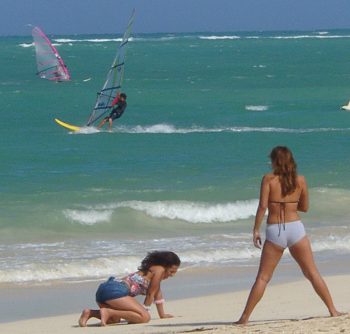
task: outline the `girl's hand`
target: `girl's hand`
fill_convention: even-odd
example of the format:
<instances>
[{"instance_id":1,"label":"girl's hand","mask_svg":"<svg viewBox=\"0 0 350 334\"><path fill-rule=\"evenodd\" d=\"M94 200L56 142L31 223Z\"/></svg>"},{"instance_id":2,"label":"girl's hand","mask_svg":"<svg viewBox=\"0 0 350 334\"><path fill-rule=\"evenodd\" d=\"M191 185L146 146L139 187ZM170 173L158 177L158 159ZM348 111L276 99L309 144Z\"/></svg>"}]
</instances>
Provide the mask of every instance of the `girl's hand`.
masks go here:
<instances>
[{"instance_id":1,"label":"girl's hand","mask_svg":"<svg viewBox=\"0 0 350 334\"><path fill-rule=\"evenodd\" d=\"M253 231L253 238L254 246L257 248L261 249L262 243L262 242L259 231Z\"/></svg>"},{"instance_id":2,"label":"girl's hand","mask_svg":"<svg viewBox=\"0 0 350 334\"><path fill-rule=\"evenodd\" d=\"M173 318L174 316L170 314L164 314L159 318Z\"/></svg>"}]
</instances>

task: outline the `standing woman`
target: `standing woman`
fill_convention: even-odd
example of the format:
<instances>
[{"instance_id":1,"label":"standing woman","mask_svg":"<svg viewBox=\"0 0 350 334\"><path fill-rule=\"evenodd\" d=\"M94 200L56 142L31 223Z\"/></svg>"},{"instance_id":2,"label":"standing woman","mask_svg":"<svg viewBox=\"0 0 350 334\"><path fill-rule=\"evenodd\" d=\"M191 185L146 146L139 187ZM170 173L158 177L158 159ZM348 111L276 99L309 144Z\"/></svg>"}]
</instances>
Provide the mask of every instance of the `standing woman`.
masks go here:
<instances>
[{"instance_id":1,"label":"standing woman","mask_svg":"<svg viewBox=\"0 0 350 334\"><path fill-rule=\"evenodd\" d=\"M164 300L160 286L161 281L174 276L181 262L179 258L175 253L168 251L155 251L148 254L142 261L140 266L136 272L132 273L125 277L118 279L111 277L105 282L100 285L96 293L96 301L100 308L99 310L84 309L79 320L80 327L86 327L87 322L91 317L101 319L101 327L113 323L117 323L124 319L129 323L145 323L150 321L150 309L153 302L156 306L160 318L169 318L174 316L165 313L163 308ZM140 304L134 297L138 295L145 295L144 303Z\"/></svg>"},{"instance_id":2,"label":"standing woman","mask_svg":"<svg viewBox=\"0 0 350 334\"><path fill-rule=\"evenodd\" d=\"M253 240L255 247L261 248L262 242L260 234L260 227L266 211L268 209L266 232L266 240L263 246L258 273L254 284L250 292L244 311L236 324L246 324L253 310L262 297L268 283L271 279L274 271L283 254L284 250L288 247L291 255L297 262L306 278L310 281L314 289L328 309L331 316L342 315L335 308L330 293L315 264L309 240L305 233L298 211L307 212L309 207L308 190L305 178L296 172L297 166L291 152L287 147L277 146L271 151L270 156L272 167L272 173L266 174L262 179L259 204L257 210L253 232Z\"/></svg>"}]
</instances>

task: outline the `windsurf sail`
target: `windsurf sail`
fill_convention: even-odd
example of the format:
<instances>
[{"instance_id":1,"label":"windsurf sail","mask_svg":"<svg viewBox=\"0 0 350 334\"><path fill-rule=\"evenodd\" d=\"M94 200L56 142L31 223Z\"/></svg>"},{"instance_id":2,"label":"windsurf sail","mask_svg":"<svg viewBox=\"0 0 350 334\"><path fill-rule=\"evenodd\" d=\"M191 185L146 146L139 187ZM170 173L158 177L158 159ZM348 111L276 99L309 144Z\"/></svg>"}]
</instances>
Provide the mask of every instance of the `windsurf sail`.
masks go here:
<instances>
[{"instance_id":1,"label":"windsurf sail","mask_svg":"<svg viewBox=\"0 0 350 334\"><path fill-rule=\"evenodd\" d=\"M37 74L40 78L47 79L53 81L70 81L70 75L67 68L59 54L46 35L42 32L40 28L34 27L32 34L34 42L36 54L37 68Z\"/></svg>"},{"instance_id":2,"label":"windsurf sail","mask_svg":"<svg viewBox=\"0 0 350 334\"><path fill-rule=\"evenodd\" d=\"M90 126L102 117L106 113L108 112L111 107L112 102L121 88L123 80L126 54L126 49L130 36L135 14L135 10L133 10L129 20L127 28L124 34L111 67L108 72L107 77L102 89L97 94L97 99L93 110L87 122L87 126Z\"/></svg>"}]
</instances>

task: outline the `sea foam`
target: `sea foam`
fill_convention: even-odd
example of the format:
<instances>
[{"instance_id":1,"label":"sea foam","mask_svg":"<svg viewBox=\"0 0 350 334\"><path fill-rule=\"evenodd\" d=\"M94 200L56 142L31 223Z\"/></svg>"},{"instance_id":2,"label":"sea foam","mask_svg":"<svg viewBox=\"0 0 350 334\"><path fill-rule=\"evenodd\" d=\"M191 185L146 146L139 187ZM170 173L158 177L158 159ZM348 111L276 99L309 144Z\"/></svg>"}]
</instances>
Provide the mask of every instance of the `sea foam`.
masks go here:
<instances>
[{"instance_id":1,"label":"sea foam","mask_svg":"<svg viewBox=\"0 0 350 334\"><path fill-rule=\"evenodd\" d=\"M141 211L152 217L156 218L179 219L191 223L207 223L228 222L248 218L254 215L257 205L257 200L252 200L248 201L238 201L234 203L216 204L203 203L179 201L160 201L152 202L132 201L120 203L120 206L131 208L138 211Z\"/></svg>"},{"instance_id":2,"label":"sea foam","mask_svg":"<svg viewBox=\"0 0 350 334\"><path fill-rule=\"evenodd\" d=\"M97 210L72 210L68 209L63 211L63 213L68 219L79 223L83 225L92 225L100 223L105 223L110 221L112 215L112 211L108 210L99 211Z\"/></svg>"},{"instance_id":3,"label":"sea foam","mask_svg":"<svg viewBox=\"0 0 350 334\"><path fill-rule=\"evenodd\" d=\"M134 126L118 126L112 129L113 132L121 133L142 134L178 134L201 133L209 133L232 132L255 132L288 133L297 133L332 132L349 132L350 128L292 128L270 127L254 127L248 126L206 127L194 125L190 127L176 127L175 125L162 123L160 124L139 126L141 125ZM268 109L268 106L252 106L246 106L246 110L253 111L264 111Z\"/></svg>"},{"instance_id":4,"label":"sea foam","mask_svg":"<svg viewBox=\"0 0 350 334\"><path fill-rule=\"evenodd\" d=\"M122 202L96 206L82 210L77 210L67 209L63 211L64 215L70 220L83 225L92 225L102 223L110 222L113 212L117 214L118 209L125 208L135 211L142 212L148 216L157 219L182 220L189 223L225 223L242 219L246 219L254 215L259 200L248 200L246 201L239 201L231 203L226 203L218 204L199 202L177 201L156 201L152 202L146 201L122 201Z\"/></svg>"},{"instance_id":5,"label":"sea foam","mask_svg":"<svg viewBox=\"0 0 350 334\"><path fill-rule=\"evenodd\" d=\"M246 105L245 108L247 111L264 111L268 110L268 106L262 105Z\"/></svg>"}]
</instances>

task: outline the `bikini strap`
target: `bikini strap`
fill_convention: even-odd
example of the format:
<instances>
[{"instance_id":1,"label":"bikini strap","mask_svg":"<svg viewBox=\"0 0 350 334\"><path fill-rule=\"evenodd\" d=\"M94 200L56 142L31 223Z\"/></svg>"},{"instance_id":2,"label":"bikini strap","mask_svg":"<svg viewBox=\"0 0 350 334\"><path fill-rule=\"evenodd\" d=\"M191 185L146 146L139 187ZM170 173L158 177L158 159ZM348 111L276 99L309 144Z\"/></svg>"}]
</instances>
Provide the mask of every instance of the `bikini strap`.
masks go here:
<instances>
[{"instance_id":1,"label":"bikini strap","mask_svg":"<svg viewBox=\"0 0 350 334\"><path fill-rule=\"evenodd\" d=\"M283 230L285 230L285 204L293 203L297 203L300 201L270 201L270 203L277 203L280 205L280 209L278 223L278 227L279 231L278 236L280 236L282 226L283 224Z\"/></svg>"}]
</instances>

